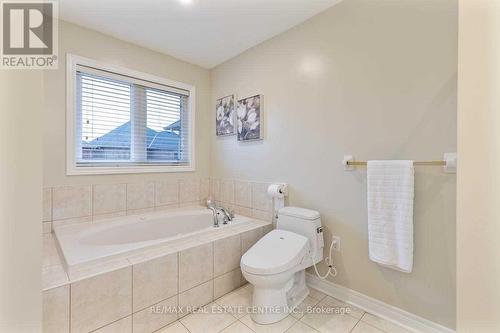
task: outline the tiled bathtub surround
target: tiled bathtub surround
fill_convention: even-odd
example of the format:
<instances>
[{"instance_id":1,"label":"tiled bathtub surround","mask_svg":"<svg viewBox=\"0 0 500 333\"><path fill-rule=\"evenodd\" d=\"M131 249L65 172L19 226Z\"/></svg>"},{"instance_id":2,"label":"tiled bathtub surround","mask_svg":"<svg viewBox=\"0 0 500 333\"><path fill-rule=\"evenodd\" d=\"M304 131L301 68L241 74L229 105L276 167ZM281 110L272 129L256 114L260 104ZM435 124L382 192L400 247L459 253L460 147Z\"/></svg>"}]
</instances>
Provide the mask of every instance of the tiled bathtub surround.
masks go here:
<instances>
[{"instance_id":1,"label":"tiled bathtub surround","mask_svg":"<svg viewBox=\"0 0 500 333\"><path fill-rule=\"evenodd\" d=\"M66 224L92 221L112 217L143 213L148 211L175 208L181 206L202 203L210 196L218 203L232 209L239 214L268 221L272 221L272 200L267 194L268 183L226 179L178 179L176 180L167 180L112 184L79 185L44 188L43 193L43 226L44 233L50 232L53 224Z\"/></svg>"},{"instance_id":2,"label":"tiled bathtub surround","mask_svg":"<svg viewBox=\"0 0 500 333\"><path fill-rule=\"evenodd\" d=\"M44 235L44 267L43 272L44 332L153 332L171 323L187 314L164 311L170 307L182 306L184 310L188 307L205 305L241 286L244 282L239 266L241 255L264 234L271 230L271 223L252 219L252 221L238 226L238 224L206 233L195 239L185 239L157 248L150 249L139 254L135 254L125 259L116 260L72 274L68 276L62 267L56 245L51 234Z\"/></svg>"},{"instance_id":3,"label":"tiled bathtub surround","mask_svg":"<svg viewBox=\"0 0 500 333\"><path fill-rule=\"evenodd\" d=\"M173 208L180 206L197 204L209 196L209 179L177 179L132 183L80 185L43 188L43 215L44 233L51 232L52 223L57 224L87 222L104 218L118 216L141 213L154 210Z\"/></svg>"},{"instance_id":4,"label":"tiled bathtub surround","mask_svg":"<svg viewBox=\"0 0 500 333\"><path fill-rule=\"evenodd\" d=\"M151 313L151 306L163 307L174 306L203 306L239 287L245 282L239 267L240 258L263 234L271 230L272 212L272 201L267 195L268 183L226 179L180 179L133 183L80 185L45 188L43 192L44 254L43 270L44 332L144 332L152 332L180 318L185 314ZM180 242L125 259L115 260L68 275L61 263L56 243L51 234L52 223L66 224L99 220L103 218L135 214L198 204L210 197L239 214L258 219L253 227L239 226L223 236L210 234L205 237Z\"/></svg>"},{"instance_id":5,"label":"tiled bathtub surround","mask_svg":"<svg viewBox=\"0 0 500 333\"><path fill-rule=\"evenodd\" d=\"M267 193L267 189L270 183L246 181L242 180L221 179L211 178L210 181L210 192L211 196L216 202L232 209L237 213L242 215L249 216L264 220L272 221L272 200Z\"/></svg>"}]
</instances>

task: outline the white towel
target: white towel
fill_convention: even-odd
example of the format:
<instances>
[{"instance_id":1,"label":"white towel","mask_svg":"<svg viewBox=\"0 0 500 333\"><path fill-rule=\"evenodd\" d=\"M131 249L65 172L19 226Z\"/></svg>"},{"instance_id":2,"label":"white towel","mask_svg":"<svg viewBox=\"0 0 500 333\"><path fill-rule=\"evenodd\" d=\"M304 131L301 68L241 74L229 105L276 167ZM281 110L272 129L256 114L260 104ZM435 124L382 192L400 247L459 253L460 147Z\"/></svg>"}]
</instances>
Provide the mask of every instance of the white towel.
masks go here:
<instances>
[{"instance_id":1,"label":"white towel","mask_svg":"<svg viewBox=\"0 0 500 333\"><path fill-rule=\"evenodd\" d=\"M412 272L413 258L413 214L414 192L414 172L413 161L368 161L367 170L368 225L369 243L369 256L371 260L388 267L408 273Z\"/></svg>"}]
</instances>

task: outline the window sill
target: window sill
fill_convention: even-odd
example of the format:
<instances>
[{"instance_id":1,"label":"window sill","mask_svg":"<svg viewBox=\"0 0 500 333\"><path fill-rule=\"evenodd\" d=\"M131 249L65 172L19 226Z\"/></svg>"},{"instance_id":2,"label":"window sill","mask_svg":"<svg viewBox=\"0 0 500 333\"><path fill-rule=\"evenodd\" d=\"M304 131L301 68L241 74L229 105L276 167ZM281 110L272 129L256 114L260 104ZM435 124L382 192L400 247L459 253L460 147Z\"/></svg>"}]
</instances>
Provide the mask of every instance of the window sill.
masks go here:
<instances>
[{"instance_id":1,"label":"window sill","mask_svg":"<svg viewBox=\"0 0 500 333\"><path fill-rule=\"evenodd\" d=\"M80 167L74 166L68 168L66 173L68 176L79 175L98 175L121 174L132 174L155 173L169 173L190 172L194 172L195 170L194 166L141 166L133 167L135 166L117 167L98 167L94 166L90 167Z\"/></svg>"}]
</instances>

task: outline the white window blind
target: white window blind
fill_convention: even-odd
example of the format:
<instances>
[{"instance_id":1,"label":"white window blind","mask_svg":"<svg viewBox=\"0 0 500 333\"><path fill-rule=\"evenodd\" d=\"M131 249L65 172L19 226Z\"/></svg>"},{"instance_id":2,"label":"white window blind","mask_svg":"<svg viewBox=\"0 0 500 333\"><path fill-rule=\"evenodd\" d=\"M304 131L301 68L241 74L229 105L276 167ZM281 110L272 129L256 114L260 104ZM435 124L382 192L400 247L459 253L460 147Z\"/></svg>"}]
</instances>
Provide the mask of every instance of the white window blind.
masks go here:
<instances>
[{"instance_id":1,"label":"white window blind","mask_svg":"<svg viewBox=\"0 0 500 333\"><path fill-rule=\"evenodd\" d=\"M189 91L144 80L138 77L128 76L84 66L78 65L76 69L76 145L75 150L77 167L110 166L115 167L165 165L181 166L190 164L191 135L190 130Z\"/></svg>"}]
</instances>

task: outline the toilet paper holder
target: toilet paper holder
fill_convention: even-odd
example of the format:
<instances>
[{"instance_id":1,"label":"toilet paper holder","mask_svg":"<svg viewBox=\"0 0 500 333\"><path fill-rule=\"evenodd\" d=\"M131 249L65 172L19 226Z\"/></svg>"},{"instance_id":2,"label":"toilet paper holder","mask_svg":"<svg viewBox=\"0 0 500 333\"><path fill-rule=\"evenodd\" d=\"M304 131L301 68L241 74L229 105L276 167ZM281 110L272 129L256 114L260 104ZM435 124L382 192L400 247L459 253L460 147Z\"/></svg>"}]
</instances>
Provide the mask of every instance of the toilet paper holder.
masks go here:
<instances>
[{"instance_id":1,"label":"toilet paper holder","mask_svg":"<svg viewBox=\"0 0 500 333\"><path fill-rule=\"evenodd\" d=\"M267 191L268 195L272 198L276 198L287 197L288 195L288 184L284 183L274 183L270 185L269 184Z\"/></svg>"}]
</instances>

